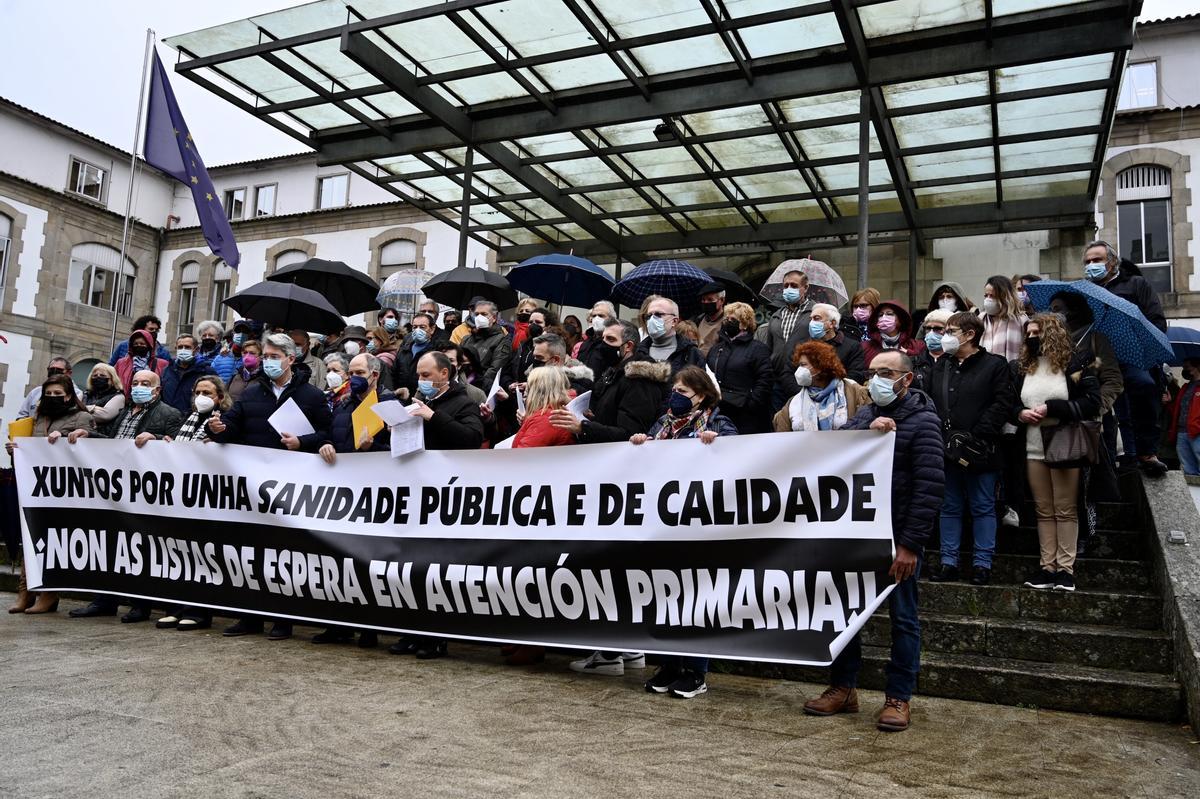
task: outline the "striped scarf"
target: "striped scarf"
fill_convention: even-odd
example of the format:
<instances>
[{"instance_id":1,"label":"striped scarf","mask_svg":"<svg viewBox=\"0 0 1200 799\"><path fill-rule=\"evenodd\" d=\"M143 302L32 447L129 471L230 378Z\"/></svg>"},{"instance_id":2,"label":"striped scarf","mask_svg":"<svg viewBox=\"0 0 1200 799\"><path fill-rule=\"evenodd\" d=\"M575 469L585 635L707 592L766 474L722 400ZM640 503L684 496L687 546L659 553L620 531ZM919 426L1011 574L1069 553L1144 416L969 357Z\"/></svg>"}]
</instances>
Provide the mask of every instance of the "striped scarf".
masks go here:
<instances>
[{"instance_id":1,"label":"striped scarf","mask_svg":"<svg viewBox=\"0 0 1200 799\"><path fill-rule=\"evenodd\" d=\"M211 413L202 415L197 411L192 411L183 423L174 438L175 441L183 441L202 442L208 440L208 431L206 425L207 420Z\"/></svg>"}]
</instances>

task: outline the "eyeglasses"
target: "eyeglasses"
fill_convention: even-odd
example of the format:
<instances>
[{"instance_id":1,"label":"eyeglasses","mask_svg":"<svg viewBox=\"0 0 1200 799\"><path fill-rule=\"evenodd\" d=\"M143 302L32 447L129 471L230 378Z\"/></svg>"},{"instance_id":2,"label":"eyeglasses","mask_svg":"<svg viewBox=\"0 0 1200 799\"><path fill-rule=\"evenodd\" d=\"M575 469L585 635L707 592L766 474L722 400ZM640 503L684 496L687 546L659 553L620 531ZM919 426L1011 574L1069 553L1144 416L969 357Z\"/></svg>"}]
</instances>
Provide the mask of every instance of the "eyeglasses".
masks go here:
<instances>
[{"instance_id":1,"label":"eyeglasses","mask_svg":"<svg viewBox=\"0 0 1200 799\"><path fill-rule=\"evenodd\" d=\"M961 328L955 327L946 327L943 332L953 335L957 335L962 332Z\"/></svg>"},{"instance_id":2,"label":"eyeglasses","mask_svg":"<svg viewBox=\"0 0 1200 799\"><path fill-rule=\"evenodd\" d=\"M896 380L911 372L883 368L881 369L868 369L866 372L868 379L878 376L886 380Z\"/></svg>"},{"instance_id":3,"label":"eyeglasses","mask_svg":"<svg viewBox=\"0 0 1200 799\"><path fill-rule=\"evenodd\" d=\"M926 327L927 331L931 332L942 333L946 332L947 328L945 326L936 324L927 324Z\"/></svg>"},{"instance_id":4,"label":"eyeglasses","mask_svg":"<svg viewBox=\"0 0 1200 799\"><path fill-rule=\"evenodd\" d=\"M659 312L650 312L648 315L649 316L660 319L673 318L677 315L667 312L657 311Z\"/></svg>"},{"instance_id":5,"label":"eyeglasses","mask_svg":"<svg viewBox=\"0 0 1200 799\"><path fill-rule=\"evenodd\" d=\"M66 374L66 370L59 368L52 368L48 369L48 376L57 376Z\"/></svg>"}]
</instances>

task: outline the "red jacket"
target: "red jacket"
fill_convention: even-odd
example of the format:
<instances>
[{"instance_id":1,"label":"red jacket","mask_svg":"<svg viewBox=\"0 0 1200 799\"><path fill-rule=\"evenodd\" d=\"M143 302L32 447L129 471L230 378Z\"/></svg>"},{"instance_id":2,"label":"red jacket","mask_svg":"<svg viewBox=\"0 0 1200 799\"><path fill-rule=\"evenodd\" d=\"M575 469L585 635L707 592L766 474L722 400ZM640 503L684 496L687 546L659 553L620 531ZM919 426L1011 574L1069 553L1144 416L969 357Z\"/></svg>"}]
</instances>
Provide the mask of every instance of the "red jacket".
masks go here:
<instances>
[{"instance_id":1,"label":"red jacket","mask_svg":"<svg viewBox=\"0 0 1200 799\"><path fill-rule=\"evenodd\" d=\"M145 330L136 330L129 337L130 344L136 338L144 338L150 349L146 368L160 376L169 362L156 356L156 343L153 337ZM114 367L123 385L127 401L130 396L132 379L135 372L133 365L133 353L131 347L126 356L119 359Z\"/></svg>"},{"instance_id":2,"label":"red jacket","mask_svg":"<svg viewBox=\"0 0 1200 799\"><path fill-rule=\"evenodd\" d=\"M528 415L525 419L514 439L512 447L516 448L556 446L576 443L574 436L570 431L555 427L550 422L551 408L543 408Z\"/></svg>"},{"instance_id":3,"label":"red jacket","mask_svg":"<svg viewBox=\"0 0 1200 799\"><path fill-rule=\"evenodd\" d=\"M1188 410L1187 425L1187 434L1190 439L1200 436L1200 390L1196 390L1192 397ZM1170 430L1169 435L1172 440L1178 435L1178 419L1181 402L1185 393L1193 388L1193 383L1187 383L1170 403Z\"/></svg>"}]
</instances>

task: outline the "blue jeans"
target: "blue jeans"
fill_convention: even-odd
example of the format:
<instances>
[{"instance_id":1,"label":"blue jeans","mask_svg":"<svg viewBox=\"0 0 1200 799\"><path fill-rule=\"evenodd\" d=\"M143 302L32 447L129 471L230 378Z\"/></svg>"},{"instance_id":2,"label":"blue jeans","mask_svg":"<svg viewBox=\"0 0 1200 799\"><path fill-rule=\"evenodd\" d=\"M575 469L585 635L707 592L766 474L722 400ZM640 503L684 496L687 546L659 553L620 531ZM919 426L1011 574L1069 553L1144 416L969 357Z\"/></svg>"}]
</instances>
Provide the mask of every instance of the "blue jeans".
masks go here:
<instances>
[{"instance_id":1,"label":"blue jeans","mask_svg":"<svg viewBox=\"0 0 1200 799\"><path fill-rule=\"evenodd\" d=\"M886 678L885 692L888 697L909 701L916 687L920 663L920 626L918 612L918 575L922 565L919 558L914 575L898 584L889 596L888 605L891 627L891 655L885 670ZM831 686L855 687L862 662L861 635L856 635L831 664Z\"/></svg>"},{"instance_id":2,"label":"blue jeans","mask_svg":"<svg viewBox=\"0 0 1200 799\"><path fill-rule=\"evenodd\" d=\"M997 522L995 502L995 491L999 472L969 472L958 465L947 462L945 466L945 492L940 516L941 560L943 564L957 567L962 536L962 520L968 504L973 523L974 550L973 565L990 569L996 544Z\"/></svg>"},{"instance_id":3,"label":"blue jeans","mask_svg":"<svg viewBox=\"0 0 1200 799\"><path fill-rule=\"evenodd\" d=\"M1200 475L1200 436L1190 440L1185 430L1177 433L1176 448L1183 472L1188 475Z\"/></svg>"}]
</instances>

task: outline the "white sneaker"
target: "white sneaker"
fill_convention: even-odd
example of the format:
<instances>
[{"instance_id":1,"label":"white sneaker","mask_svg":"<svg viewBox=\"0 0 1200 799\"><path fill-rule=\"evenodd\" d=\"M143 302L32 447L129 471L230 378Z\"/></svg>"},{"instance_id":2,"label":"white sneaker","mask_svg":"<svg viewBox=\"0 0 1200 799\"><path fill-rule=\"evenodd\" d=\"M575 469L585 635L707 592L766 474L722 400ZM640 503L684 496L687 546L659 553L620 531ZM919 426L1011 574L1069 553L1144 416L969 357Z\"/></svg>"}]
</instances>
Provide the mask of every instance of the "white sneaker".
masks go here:
<instances>
[{"instance_id":1,"label":"white sneaker","mask_svg":"<svg viewBox=\"0 0 1200 799\"><path fill-rule=\"evenodd\" d=\"M623 652L619 654L625 669L642 669L646 668L646 663L644 653Z\"/></svg>"},{"instance_id":2,"label":"white sneaker","mask_svg":"<svg viewBox=\"0 0 1200 799\"><path fill-rule=\"evenodd\" d=\"M596 651L585 659L573 661L569 665L573 671L584 674L596 674L610 676L620 676L624 674L625 662L621 654L612 659L606 658L601 651ZM644 657L642 657L642 667L644 667Z\"/></svg>"},{"instance_id":3,"label":"white sneaker","mask_svg":"<svg viewBox=\"0 0 1200 799\"><path fill-rule=\"evenodd\" d=\"M1001 525L1009 527L1020 527L1020 518L1018 512L1012 508L1007 508L1005 513L1001 519Z\"/></svg>"}]
</instances>

